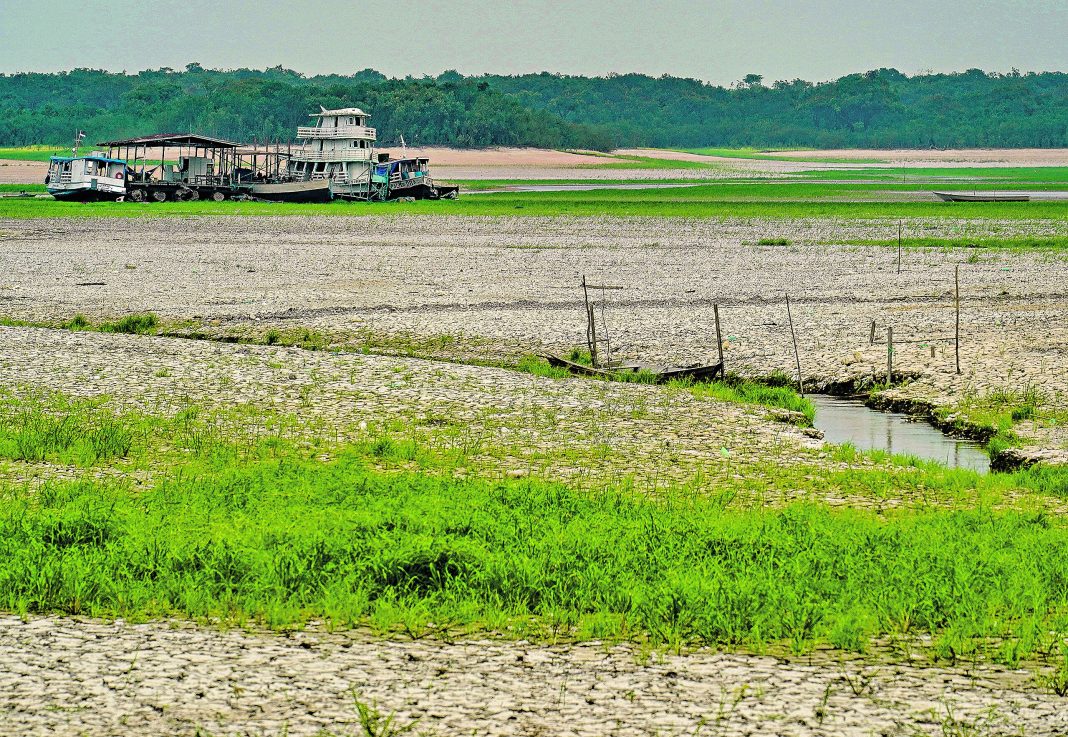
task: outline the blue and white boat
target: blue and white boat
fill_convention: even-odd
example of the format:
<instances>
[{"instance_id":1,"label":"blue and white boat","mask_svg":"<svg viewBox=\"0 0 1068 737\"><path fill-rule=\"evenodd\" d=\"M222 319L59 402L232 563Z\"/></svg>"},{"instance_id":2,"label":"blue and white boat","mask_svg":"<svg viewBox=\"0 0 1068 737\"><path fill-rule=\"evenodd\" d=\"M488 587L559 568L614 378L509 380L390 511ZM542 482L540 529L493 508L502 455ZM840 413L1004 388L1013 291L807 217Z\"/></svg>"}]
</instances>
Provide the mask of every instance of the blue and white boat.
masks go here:
<instances>
[{"instance_id":1,"label":"blue and white boat","mask_svg":"<svg viewBox=\"0 0 1068 737\"><path fill-rule=\"evenodd\" d=\"M86 201L117 200L126 194L126 162L120 159L110 158L101 152L95 151L88 155L77 156L78 144L85 135L79 133L71 156L54 156L50 158L49 169L45 179L46 190L58 200L75 201Z\"/></svg>"}]
</instances>

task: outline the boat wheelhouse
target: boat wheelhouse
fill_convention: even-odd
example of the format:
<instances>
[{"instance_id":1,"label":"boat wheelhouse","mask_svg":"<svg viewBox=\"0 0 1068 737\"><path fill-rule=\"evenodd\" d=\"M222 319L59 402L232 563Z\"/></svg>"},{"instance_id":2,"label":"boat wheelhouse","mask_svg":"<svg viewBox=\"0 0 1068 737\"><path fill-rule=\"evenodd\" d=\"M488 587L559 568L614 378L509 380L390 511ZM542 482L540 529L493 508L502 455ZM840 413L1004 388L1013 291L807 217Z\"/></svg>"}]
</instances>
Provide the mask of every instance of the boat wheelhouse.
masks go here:
<instances>
[{"instance_id":1,"label":"boat wheelhouse","mask_svg":"<svg viewBox=\"0 0 1068 737\"><path fill-rule=\"evenodd\" d=\"M126 163L122 160L108 157L101 152L94 152L85 156L51 156L49 164L49 168L45 181L47 191L58 200L81 201L117 200L125 195Z\"/></svg>"}]
</instances>

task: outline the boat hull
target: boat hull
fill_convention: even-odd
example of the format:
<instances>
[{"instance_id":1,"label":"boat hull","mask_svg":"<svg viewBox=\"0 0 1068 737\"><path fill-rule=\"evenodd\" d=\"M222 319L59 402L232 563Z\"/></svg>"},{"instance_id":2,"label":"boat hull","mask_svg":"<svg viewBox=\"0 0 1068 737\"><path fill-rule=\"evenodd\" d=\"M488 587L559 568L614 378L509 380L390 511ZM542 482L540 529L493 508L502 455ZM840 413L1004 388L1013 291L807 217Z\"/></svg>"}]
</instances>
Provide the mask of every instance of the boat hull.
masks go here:
<instances>
[{"instance_id":1,"label":"boat hull","mask_svg":"<svg viewBox=\"0 0 1068 737\"><path fill-rule=\"evenodd\" d=\"M387 199L392 200L404 198L419 199L455 199L459 192L459 186L420 183L413 185L398 188L393 185L388 189Z\"/></svg>"},{"instance_id":2,"label":"boat hull","mask_svg":"<svg viewBox=\"0 0 1068 737\"><path fill-rule=\"evenodd\" d=\"M57 200L75 202L83 202L116 201L124 195L124 192L112 192L96 189L82 188L60 189L47 188L47 191Z\"/></svg>"},{"instance_id":3,"label":"boat hull","mask_svg":"<svg viewBox=\"0 0 1068 737\"><path fill-rule=\"evenodd\" d=\"M331 201L333 197L329 182L325 180L313 180L315 181L254 184L249 188L249 194L257 198L277 202L302 203L323 203Z\"/></svg>"},{"instance_id":4,"label":"boat hull","mask_svg":"<svg viewBox=\"0 0 1068 737\"><path fill-rule=\"evenodd\" d=\"M723 363L675 367L664 367L629 364L607 369L593 367L577 363L549 354L542 354L542 358L546 359L553 367L565 369L577 375L611 378L622 374L646 371L656 383L664 383L668 381L687 379L695 381L710 381L718 375L721 379L724 375Z\"/></svg>"}]
</instances>

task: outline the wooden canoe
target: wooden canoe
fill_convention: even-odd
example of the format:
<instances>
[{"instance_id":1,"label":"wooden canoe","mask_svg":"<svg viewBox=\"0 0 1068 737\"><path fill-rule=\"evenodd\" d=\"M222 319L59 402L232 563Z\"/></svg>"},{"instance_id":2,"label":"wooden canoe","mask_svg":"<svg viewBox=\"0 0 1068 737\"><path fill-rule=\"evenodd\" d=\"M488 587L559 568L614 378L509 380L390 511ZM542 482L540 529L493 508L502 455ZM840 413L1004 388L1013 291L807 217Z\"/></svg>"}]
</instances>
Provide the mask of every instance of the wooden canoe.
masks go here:
<instances>
[{"instance_id":1,"label":"wooden canoe","mask_svg":"<svg viewBox=\"0 0 1068 737\"><path fill-rule=\"evenodd\" d=\"M577 375L607 378L612 378L627 372L636 373L640 371L648 371L657 383L661 383L672 380L688 378L697 381L711 380L717 376L723 378L723 368L722 363L675 367L664 367L636 364L627 364L611 369L598 368L573 362L550 354L543 354L541 357L548 361L553 367L565 369Z\"/></svg>"},{"instance_id":2,"label":"wooden canoe","mask_svg":"<svg viewBox=\"0 0 1068 737\"><path fill-rule=\"evenodd\" d=\"M954 202L1025 202L1030 201L1030 196L1025 194L972 193L936 192L933 193L943 201Z\"/></svg>"}]
</instances>

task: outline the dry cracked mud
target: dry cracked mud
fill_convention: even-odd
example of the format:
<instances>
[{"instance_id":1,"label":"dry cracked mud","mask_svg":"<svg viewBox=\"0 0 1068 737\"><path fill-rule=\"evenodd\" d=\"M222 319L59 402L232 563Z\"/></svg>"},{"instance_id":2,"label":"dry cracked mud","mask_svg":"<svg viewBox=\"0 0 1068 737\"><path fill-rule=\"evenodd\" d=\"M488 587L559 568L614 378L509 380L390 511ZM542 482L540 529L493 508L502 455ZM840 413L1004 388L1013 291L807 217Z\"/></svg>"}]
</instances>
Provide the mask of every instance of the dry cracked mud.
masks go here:
<instances>
[{"instance_id":1,"label":"dry cracked mud","mask_svg":"<svg viewBox=\"0 0 1068 737\"><path fill-rule=\"evenodd\" d=\"M552 646L494 640L460 642L383 640L361 633L328 633L314 628L286 635L219 630L174 622L133 624L48 617L0 617L0 734L13 736L162 734L263 735L313 735L326 728L341 734L360 734L352 699L353 690L365 701L430 735L724 735L841 735L845 736L1062 735L1068 731L1068 712L1062 699L1037 688L1028 672L994 667L953 668L868 662L822 656L792 661L763 656L697 651L682 655L641 653L632 647L591 644Z\"/></svg>"},{"instance_id":2,"label":"dry cracked mud","mask_svg":"<svg viewBox=\"0 0 1068 737\"><path fill-rule=\"evenodd\" d=\"M0 221L0 315L30 319L67 319L77 312L109 317L148 309L171 321L191 320L219 332L299 327L325 331L343 344L347 336L382 335L441 340L437 356L498 361L541 350L562 351L585 340L580 278L623 287L622 291L594 291L617 355L657 362L702 362L715 356L712 303L721 304L729 370L763 376L795 367L784 296L790 294L804 380L812 388L885 379L886 346L870 344L872 321L880 341L892 325L895 337L895 371L914 378L897 396L938 406L999 389L1036 388L1055 408L1068 409L1068 259L1054 252L927 248L905 250L898 274L896 248L848 245L852 241L894 239L898 222L817 220L705 220L638 218L295 217L236 218ZM904 236L953 238L1064 235L1064 224L1051 222L932 219L905 222ZM1068 427L1025 426L1032 451L1054 460L1068 458ZM960 268L962 374L956 374L954 355L954 270Z\"/></svg>"}]
</instances>

